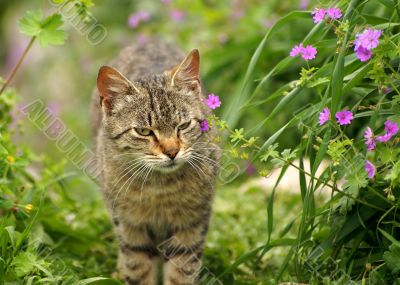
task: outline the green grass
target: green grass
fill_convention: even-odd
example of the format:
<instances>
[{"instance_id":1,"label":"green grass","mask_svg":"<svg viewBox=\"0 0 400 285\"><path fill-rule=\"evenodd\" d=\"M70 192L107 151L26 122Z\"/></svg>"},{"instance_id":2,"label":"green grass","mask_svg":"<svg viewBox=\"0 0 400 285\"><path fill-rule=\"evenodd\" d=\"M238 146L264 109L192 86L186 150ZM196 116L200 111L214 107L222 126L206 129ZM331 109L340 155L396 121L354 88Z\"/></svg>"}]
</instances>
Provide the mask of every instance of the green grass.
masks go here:
<instances>
[{"instance_id":1,"label":"green grass","mask_svg":"<svg viewBox=\"0 0 400 285\"><path fill-rule=\"evenodd\" d=\"M233 148L247 159L253 159L262 172L280 164L282 180L288 165L295 158L300 159L299 176L300 187L295 195L282 192L278 184L274 189L246 188L246 179L238 179L228 186L218 186L212 222L205 252L205 265L225 284L271 284L287 280L303 281L312 284L346 284L340 278L349 276L359 284L400 284L399 225L400 170L398 138L389 144L380 144L375 153L366 153L362 133L368 125L377 133L382 133L384 121L388 118L400 123L399 26L400 9L398 1L386 0L370 1L340 0L327 4L342 8L344 17L339 21L313 25L309 11L295 11L299 1L271 1L267 3L257 0L246 1L244 18L232 20L231 14L236 8L229 5L231 1L175 1L172 7L188 11L185 23L178 24L169 20L168 9L156 1L136 1L126 5L114 5L115 1L103 0L92 10L96 17L109 31L109 38L100 46L89 46L85 38L71 33L68 42L56 52L40 50L46 56L26 66L17 86L26 103L38 98L62 105L61 117L84 142L88 141L87 107L98 66L102 65L115 55L120 48L117 43L140 33L165 37L188 49L195 47L202 49L202 77L208 89L222 97L222 116L229 124L228 132L243 128L225 148ZM21 129L26 127L27 133L16 138L27 146L17 146L9 140L17 128L6 126L12 121L10 113L17 96L13 89L8 89L0 98L0 191L0 283L20 280L22 284L65 284L68 280L78 284L119 284L110 278L115 268L117 247L109 220L97 186L63 162L57 163L64 155L34 127L17 125ZM353 43L355 35L368 27L384 30L379 45L369 63L362 63L355 57ZM317 123L318 114L326 106L333 113L346 107L355 113L354 123L345 128L336 124L334 118L322 126ZM318 47L317 59L307 62L288 56L291 46L301 42ZM155 15L150 22L134 30L127 28L126 21L130 12L146 8ZM335 194L326 203L319 203L316 193L322 182L329 184ZM367 158L378 164L376 180L368 179L362 166ZM335 161L320 175L316 175L321 162L329 158ZM343 276L329 280L332 266L337 266ZM263 20L276 18L268 29L260 24ZM30 2L19 1L9 7L28 7ZM5 22L14 30L16 23L6 18ZM259 137L255 145L249 143L251 135ZM227 37L226 43L217 41L220 35ZM305 172L304 162L309 161L309 172ZM343 178L347 182L342 185L335 184ZM306 176L317 179L306 183ZM110 7L115 8L112 18L109 12ZM47 157L34 155L33 153L45 153ZM324 251L320 257L316 253L320 248ZM283 155L288 159L282 164Z\"/></svg>"},{"instance_id":2,"label":"green grass","mask_svg":"<svg viewBox=\"0 0 400 285\"><path fill-rule=\"evenodd\" d=\"M60 284L62 280L81 280L97 276L110 277L115 268L117 248L110 221L97 186L84 177L79 175L59 180L45 189L42 202L36 220L28 234L28 240L22 244L22 251L15 252L10 264L17 276L26 282L31 278L39 283L49 279ZM218 188L214 206L214 211L205 251L204 265L225 284L241 284L259 284L260 280L270 281L279 264L285 256L285 247L269 252L259 263L254 260L242 263L234 272L228 272L232 262L254 249L264 244L267 238L267 223L266 206L271 190L265 189L240 187L240 192L238 186ZM274 238L279 236L284 226L297 216L299 209L299 196L280 192L275 199L275 230L272 234ZM17 231L22 221L11 219L2 221L3 232L13 225ZM15 239L20 235L15 231L11 231ZM36 216L36 208L29 215Z\"/></svg>"}]
</instances>

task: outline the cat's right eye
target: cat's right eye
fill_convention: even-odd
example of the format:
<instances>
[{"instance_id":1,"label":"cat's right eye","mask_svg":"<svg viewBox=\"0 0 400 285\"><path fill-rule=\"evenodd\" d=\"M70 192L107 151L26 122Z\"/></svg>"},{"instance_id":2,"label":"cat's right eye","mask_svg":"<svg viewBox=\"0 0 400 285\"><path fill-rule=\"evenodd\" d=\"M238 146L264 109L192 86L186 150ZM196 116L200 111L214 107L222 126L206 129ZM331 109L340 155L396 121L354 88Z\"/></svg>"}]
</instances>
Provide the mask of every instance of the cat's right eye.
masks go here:
<instances>
[{"instance_id":1,"label":"cat's right eye","mask_svg":"<svg viewBox=\"0 0 400 285\"><path fill-rule=\"evenodd\" d=\"M149 136L153 134L153 131L149 129L145 128L135 128L135 131L140 135L145 136Z\"/></svg>"},{"instance_id":2,"label":"cat's right eye","mask_svg":"<svg viewBox=\"0 0 400 285\"><path fill-rule=\"evenodd\" d=\"M190 126L191 122L190 121L188 122L184 123L178 126L178 130L182 130L186 129Z\"/></svg>"}]
</instances>

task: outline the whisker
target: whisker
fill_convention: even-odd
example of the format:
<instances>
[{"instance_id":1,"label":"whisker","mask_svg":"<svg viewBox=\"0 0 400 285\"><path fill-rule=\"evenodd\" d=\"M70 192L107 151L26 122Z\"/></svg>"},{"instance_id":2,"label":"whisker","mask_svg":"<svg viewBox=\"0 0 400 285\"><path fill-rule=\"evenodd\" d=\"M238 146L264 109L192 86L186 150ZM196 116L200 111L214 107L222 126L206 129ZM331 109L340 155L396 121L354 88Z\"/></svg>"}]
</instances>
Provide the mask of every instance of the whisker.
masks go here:
<instances>
[{"instance_id":1,"label":"whisker","mask_svg":"<svg viewBox=\"0 0 400 285\"><path fill-rule=\"evenodd\" d=\"M199 170L203 173L206 178L207 176L203 170L202 170L200 166L197 166ZM196 159L193 157L190 158L195 160L193 160L193 165L196 165ZM207 180L211 188L213 188L213 186L211 182L209 181L211 180ZM203 165L204 167L204 164Z\"/></svg>"},{"instance_id":2,"label":"whisker","mask_svg":"<svg viewBox=\"0 0 400 285\"><path fill-rule=\"evenodd\" d=\"M206 175L202 169L198 166L196 165L194 160L192 160L192 158L188 160L188 161L195 169L200 178L202 178L202 177L198 171L199 169L206 177Z\"/></svg>"},{"instance_id":3,"label":"whisker","mask_svg":"<svg viewBox=\"0 0 400 285\"><path fill-rule=\"evenodd\" d=\"M136 177L133 177L125 189L124 197L126 197L126 193L127 194L130 187L130 186L134 180L147 170L147 168L150 166L146 163L142 169L134 176Z\"/></svg>"},{"instance_id":4,"label":"whisker","mask_svg":"<svg viewBox=\"0 0 400 285\"><path fill-rule=\"evenodd\" d=\"M120 193L124 188L124 187L126 184L127 183L132 179L134 180L138 173L139 171L139 174L141 170L146 167L146 164L141 164L143 165L140 165L128 179L120 188L118 191L116 196L115 197L113 204L114 205L116 200L117 200ZM130 186L130 183L129 184Z\"/></svg>"},{"instance_id":5,"label":"whisker","mask_svg":"<svg viewBox=\"0 0 400 285\"><path fill-rule=\"evenodd\" d=\"M199 154L199 153L194 152L193 151L192 156L198 157L198 158L206 160L206 161L211 163L215 165L218 165L218 163L214 160L204 155Z\"/></svg>"},{"instance_id":6,"label":"whisker","mask_svg":"<svg viewBox=\"0 0 400 285\"><path fill-rule=\"evenodd\" d=\"M129 152L125 153L119 154L113 156L113 158L121 157L126 156L135 155L139 155L143 153L140 152Z\"/></svg>"},{"instance_id":7,"label":"whisker","mask_svg":"<svg viewBox=\"0 0 400 285\"><path fill-rule=\"evenodd\" d=\"M148 175L152 172L153 168L152 169L151 165L149 165L149 169L144 178L140 189L140 200L141 202L143 191L142 192L143 188L143 187L145 183L147 180Z\"/></svg>"},{"instance_id":8,"label":"whisker","mask_svg":"<svg viewBox=\"0 0 400 285\"><path fill-rule=\"evenodd\" d=\"M112 183L113 184L118 184L122 178L126 176L129 172L142 162L142 160L140 159L137 160L135 160L128 164L128 165L120 174L117 178L116 177ZM115 180L119 179L118 180L118 181Z\"/></svg>"}]
</instances>

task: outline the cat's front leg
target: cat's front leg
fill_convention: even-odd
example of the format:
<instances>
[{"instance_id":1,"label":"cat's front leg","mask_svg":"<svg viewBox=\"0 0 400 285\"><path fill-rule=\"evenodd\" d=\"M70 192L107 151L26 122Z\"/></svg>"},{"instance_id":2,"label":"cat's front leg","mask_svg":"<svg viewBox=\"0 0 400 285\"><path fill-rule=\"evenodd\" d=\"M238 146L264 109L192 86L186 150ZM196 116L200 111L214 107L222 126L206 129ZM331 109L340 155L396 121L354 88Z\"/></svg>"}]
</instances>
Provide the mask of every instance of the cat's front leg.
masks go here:
<instances>
[{"instance_id":1,"label":"cat's front leg","mask_svg":"<svg viewBox=\"0 0 400 285\"><path fill-rule=\"evenodd\" d=\"M126 285L152 285L156 284L157 262L157 256L158 254L156 246L147 231L145 227L136 226L128 224L120 223L117 233L120 241L120 248L118 258L118 268L120 277L124 280Z\"/></svg>"},{"instance_id":2,"label":"cat's front leg","mask_svg":"<svg viewBox=\"0 0 400 285\"><path fill-rule=\"evenodd\" d=\"M207 219L201 222L197 225L177 232L169 239L164 243L161 250L165 261L164 266L164 285L193 285L198 284L198 280L202 265L202 256L204 241L208 226Z\"/></svg>"}]
</instances>

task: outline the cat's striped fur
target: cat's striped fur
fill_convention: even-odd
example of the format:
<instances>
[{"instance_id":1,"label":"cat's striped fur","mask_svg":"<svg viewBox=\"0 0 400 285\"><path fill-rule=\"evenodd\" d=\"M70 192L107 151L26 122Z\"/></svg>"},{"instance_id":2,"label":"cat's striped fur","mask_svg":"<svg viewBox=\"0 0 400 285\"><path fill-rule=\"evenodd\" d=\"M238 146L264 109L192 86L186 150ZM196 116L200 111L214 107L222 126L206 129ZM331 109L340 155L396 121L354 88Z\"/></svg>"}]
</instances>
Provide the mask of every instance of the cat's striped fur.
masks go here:
<instances>
[{"instance_id":1,"label":"cat's striped fur","mask_svg":"<svg viewBox=\"0 0 400 285\"><path fill-rule=\"evenodd\" d=\"M211 205L214 193L214 185L218 171L219 149L212 141L213 131L205 132L200 131L200 122L209 116L209 109L204 105L198 76L199 58L197 50L193 50L185 59L180 51L169 45L156 40L143 45L128 47L110 65L114 68L104 67L100 69L97 83L98 91L94 92L92 110L94 131L98 158L102 168L101 181L105 200L114 222L115 230L120 243L118 267L120 277L129 285L149 285L156 284L157 264L163 264L164 284L173 285L185 285L196 284L201 266L201 258L211 213Z\"/></svg>"}]
</instances>

